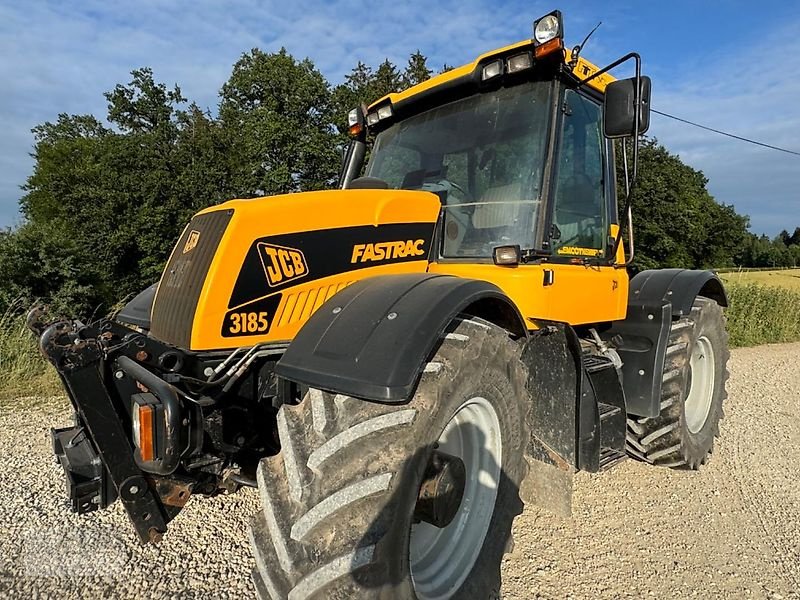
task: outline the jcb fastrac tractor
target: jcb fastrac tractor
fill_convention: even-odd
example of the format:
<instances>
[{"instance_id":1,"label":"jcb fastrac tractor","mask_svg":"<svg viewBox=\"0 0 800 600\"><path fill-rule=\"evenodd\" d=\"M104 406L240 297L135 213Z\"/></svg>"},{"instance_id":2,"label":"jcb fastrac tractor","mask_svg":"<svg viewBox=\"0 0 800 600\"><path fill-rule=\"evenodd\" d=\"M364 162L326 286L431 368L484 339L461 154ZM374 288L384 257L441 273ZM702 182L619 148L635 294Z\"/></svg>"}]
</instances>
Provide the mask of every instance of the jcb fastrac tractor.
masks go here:
<instances>
[{"instance_id":1,"label":"jcb fastrac tractor","mask_svg":"<svg viewBox=\"0 0 800 600\"><path fill-rule=\"evenodd\" d=\"M30 316L44 352L59 371L75 410L75 426L52 430L53 447L66 473L72 509L82 514L121 501L141 541L158 541L189 498L257 486L263 509L251 519L250 538L255 558L253 580L261 598L489 598L499 593L501 556L510 546L511 523L527 501L562 512L570 510L572 473L604 470L627 456L665 467L696 469L709 458L722 414L728 354L723 312L727 302L721 281L711 272L670 269L641 272L629 280L627 268L633 252L630 199L636 173L638 138L648 128L650 85L634 52L600 70L564 46L561 14L556 11L535 22L533 39L514 44L348 114L352 140L344 155L340 189L228 202L200 211L185 228L158 283L140 294L114 318L87 325L74 321L49 322ZM636 76L615 81L607 71L630 60ZM626 164L626 190L616 189L616 159Z\"/></svg>"}]
</instances>

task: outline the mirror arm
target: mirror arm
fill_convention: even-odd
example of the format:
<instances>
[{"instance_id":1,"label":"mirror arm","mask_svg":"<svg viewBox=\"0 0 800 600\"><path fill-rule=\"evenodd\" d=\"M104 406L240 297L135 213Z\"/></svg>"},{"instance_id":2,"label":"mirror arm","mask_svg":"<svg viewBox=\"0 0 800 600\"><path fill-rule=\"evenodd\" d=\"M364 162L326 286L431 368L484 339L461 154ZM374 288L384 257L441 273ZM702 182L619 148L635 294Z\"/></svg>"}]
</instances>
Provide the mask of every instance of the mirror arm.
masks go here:
<instances>
[{"instance_id":1,"label":"mirror arm","mask_svg":"<svg viewBox=\"0 0 800 600\"><path fill-rule=\"evenodd\" d=\"M629 266L632 263L634 255L634 242L633 233L632 210L630 201L631 193L631 184L629 176L627 148L625 140L622 140L622 157L625 183L626 199L625 208L623 211L627 218L628 238L628 255L624 264L619 266L620 268ZM616 257L616 251L618 247L622 229L621 226L615 241L614 250L612 256Z\"/></svg>"},{"instance_id":2,"label":"mirror arm","mask_svg":"<svg viewBox=\"0 0 800 600\"><path fill-rule=\"evenodd\" d=\"M633 58L636 62L637 66L636 73L637 71L637 79L640 79L641 73L641 58L639 54L635 52L631 52L622 57L591 75L585 79L579 81L578 87L582 86L596 78L604 74Z\"/></svg>"},{"instance_id":3,"label":"mirror arm","mask_svg":"<svg viewBox=\"0 0 800 600\"><path fill-rule=\"evenodd\" d=\"M340 189L346 189L349 184L358 174L363 164L364 158L366 154L366 143L360 139L356 138L351 140L346 153L340 176Z\"/></svg>"},{"instance_id":4,"label":"mirror arm","mask_svg":"<svg viewBox=\"0 0 800 600\"><path fill-rule=\"evenodd\" d=\"M627 226L629 237L629 255L624 263L620 265L615 265L616 268L625 268L632 263L634 251L633 240L632 205L632 199L637 180L638 170L639 139L641 108L641 58L638 53L632 52L612 63L580 82L580 86L633 58L635 62L635 77L634 104L636 112L636 118L634 124L633 145L633 161L630 179L628 177L627 149L623 138L623 155L626 189L626 196L625 207L623 211L627 218ZM614 261L622 238L623 229L620 225L614 244L611 256Z\"/></svg>"}]
</instances>

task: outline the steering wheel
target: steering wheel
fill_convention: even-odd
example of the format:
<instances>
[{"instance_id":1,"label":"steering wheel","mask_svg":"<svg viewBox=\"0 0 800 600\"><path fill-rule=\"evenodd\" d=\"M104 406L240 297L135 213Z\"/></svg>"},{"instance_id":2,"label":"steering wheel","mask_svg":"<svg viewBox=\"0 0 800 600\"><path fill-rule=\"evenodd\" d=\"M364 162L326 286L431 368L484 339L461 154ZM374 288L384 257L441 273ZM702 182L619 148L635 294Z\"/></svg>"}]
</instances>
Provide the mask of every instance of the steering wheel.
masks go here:
<instances>
[{"instance_id":1,"label":"steering wheel","mask_svg":"<svg viewBox=\"0 0 800 600\"><path fill-rule=\"evenodd\" d=\"M447 179L443 179L439 181L444 183L444 185L448 186L452 189L448 191L448 198L452 191L452 190L456 191L458 196L461 198L454 198L460 203L470 202L471 199L468 193L459 185Z\"/></svg>"},{"instance_id":2,"label":"steering wheel","mask_svg":"<svg viewBox=\"0 0 800 600\"><path fill-rule=\"evenodd\" d=\"M442 192L446 193L449 206L455 206L466 203L472 202L470 195L459 185L445 178L436 180L427 180L419 189L432 192L438 194ZM475 207L464 207L464 209L471 214L471 209ZM452 196L453 202L448 201Z\"/></svg>"}]
</instances>

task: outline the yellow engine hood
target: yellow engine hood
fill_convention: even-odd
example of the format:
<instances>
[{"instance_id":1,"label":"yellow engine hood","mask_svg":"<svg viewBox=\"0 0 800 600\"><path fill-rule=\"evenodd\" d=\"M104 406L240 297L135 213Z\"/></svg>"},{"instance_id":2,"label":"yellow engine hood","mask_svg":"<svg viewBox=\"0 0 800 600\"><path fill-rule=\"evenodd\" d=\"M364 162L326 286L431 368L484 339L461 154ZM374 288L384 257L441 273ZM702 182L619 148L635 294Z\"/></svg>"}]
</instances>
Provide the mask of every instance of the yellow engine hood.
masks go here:
<instances>
[{"instance_id":1,"label":"yellow engine hood","mask_svg":"<svg viewBox=\"0 0 800 600\"><path fill-rule=\"evenodd\" d=\"M426 270L440 208L439 199L431 193L399 190L333 190L229 201L199 212L185 229L167 264L153 305L151 334L166 342L198 351L246 346L261 342L291 340L307 318L334 294L356 280L381 274L417 272Z\"/></svg>"}]
</instances>

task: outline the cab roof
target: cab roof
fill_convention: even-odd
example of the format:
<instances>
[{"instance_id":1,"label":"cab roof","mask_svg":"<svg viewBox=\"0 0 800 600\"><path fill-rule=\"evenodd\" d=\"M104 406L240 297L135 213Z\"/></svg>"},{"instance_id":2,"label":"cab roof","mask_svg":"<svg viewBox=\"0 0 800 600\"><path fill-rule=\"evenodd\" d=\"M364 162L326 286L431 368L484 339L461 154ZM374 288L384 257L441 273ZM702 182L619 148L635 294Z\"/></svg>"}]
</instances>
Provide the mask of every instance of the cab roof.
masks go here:
<instances>
[{"instance_id":1,"label":"cab roof","mask_svg":"<svg viewBox=\"0 0 800 600\"><path fill-rule=\"evenodd\" d=\"M460 78L467 77L475 71L479 65L496 56L504 56L516 49L533 48L533 40L525 40L482 54L476 59L469 63L432 77L403 91L390 93L378 99L369 106L368 111L387 101L394 105L407 101L421 94L441 87ZM584 79L601 69L584 58L580 57L572 73L580 79ZM604 92L607 85L616 79L608 73L604 73L586 84L588 86L600 92ZM563 60L566 65L571 61L572 52L566 47L563 51Z\"/></svg>"}]
</instances>

